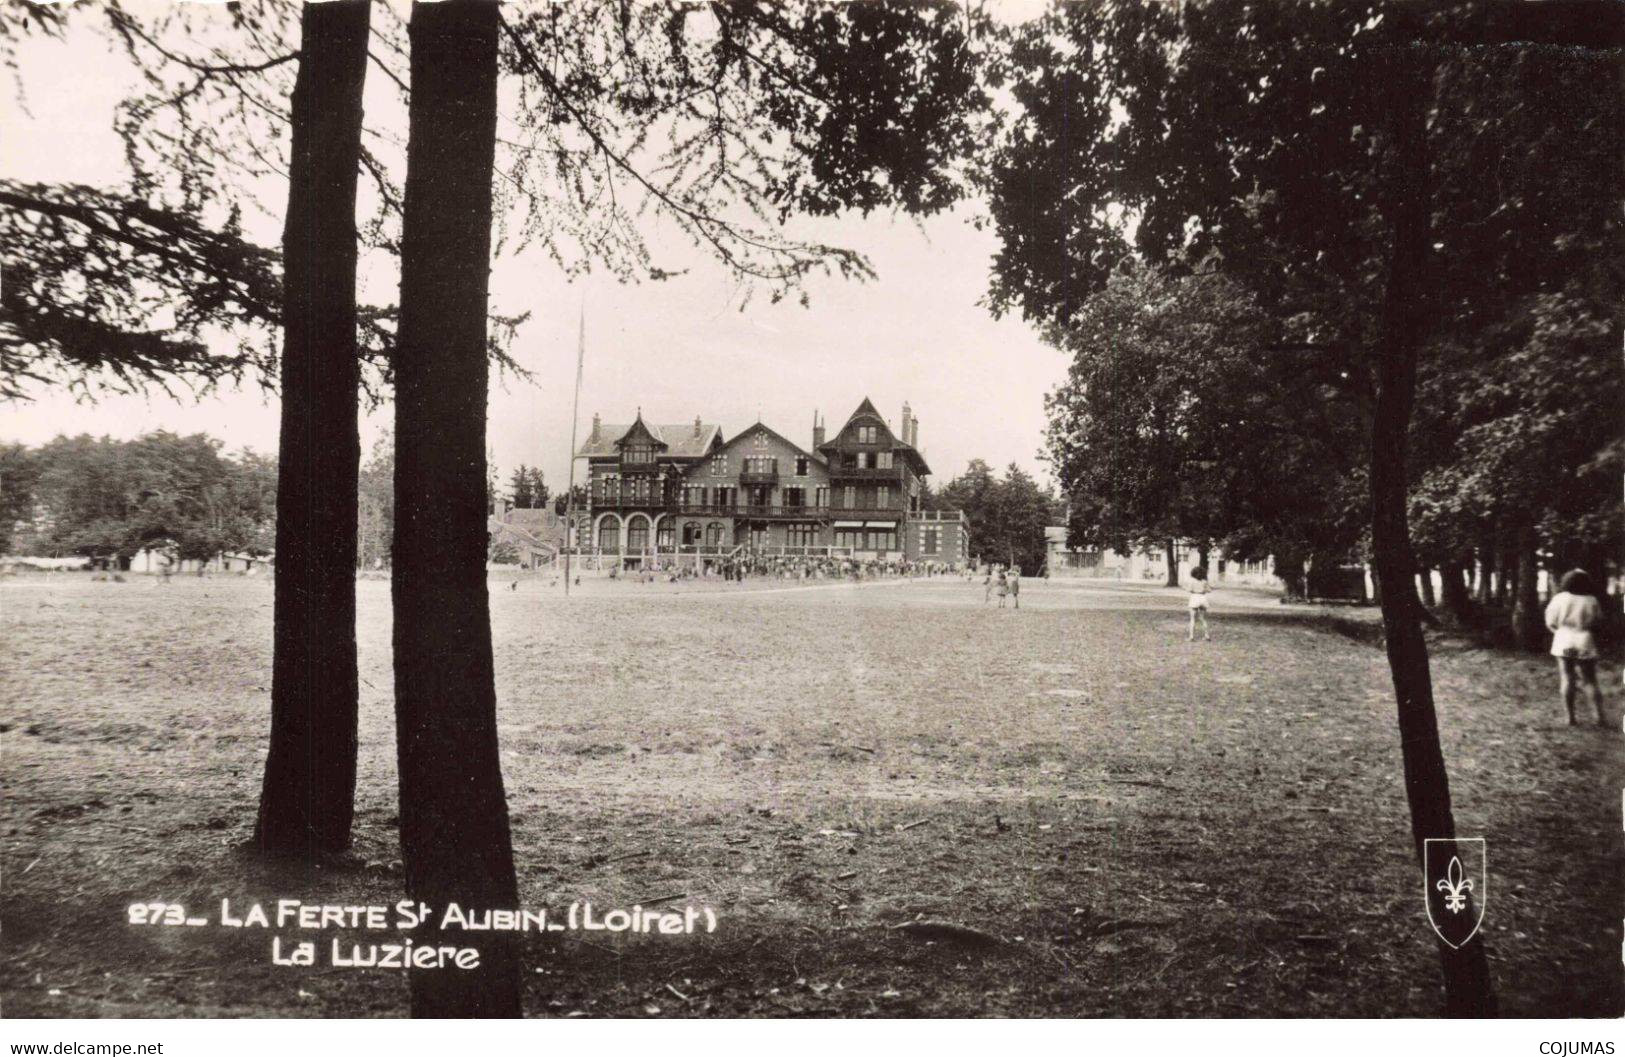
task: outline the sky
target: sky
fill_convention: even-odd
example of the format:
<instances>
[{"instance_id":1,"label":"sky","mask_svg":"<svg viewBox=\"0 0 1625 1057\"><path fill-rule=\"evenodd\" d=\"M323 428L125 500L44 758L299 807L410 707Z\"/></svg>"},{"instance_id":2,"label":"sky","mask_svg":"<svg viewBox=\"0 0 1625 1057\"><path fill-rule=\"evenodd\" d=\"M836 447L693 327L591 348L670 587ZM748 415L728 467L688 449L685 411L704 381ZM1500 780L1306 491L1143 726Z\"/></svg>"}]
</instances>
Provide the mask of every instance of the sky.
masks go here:
<instances>
[{"instance_id":1,"label":"sky","mask_svg":"<svg viewBox=\"0 0 1625 1057\"><path fill-rule=\"evenodd\" d=\"M579 418L583 438L596 411L608 422L629 422L639 410L653 422L715 421L729 437L760 419L803 447L809 445L814 411L824 414L833 433L866 396L896 425L905 400L920 420L920 443L939 485L979 457L999 468L1013 462L1042 479L1043 396L1064 378L1065 359L1018 319L995 320L978 303L984 294L996 237L971 226L977 207L971 205L925 221L884 215L800 224L798 233L866 254L879 277L863 283L819 276L806 282L810 305L745 296L724 267L695 256L687 273L664 282L625 286L602 274L571 280L543 253L500 255L492 263L492 308L507 315L529 312L509 351L535 378L494 377L488 411L488 446L503 477L521 463L542 467L550 488L559 489L568 471L578 326L585 322L585 361ZM116 186L128 179L121 143L113 132L114 107L140 85L130 64L97 37L78 33L65 42L35 41L18 50L22 106L14 82L0 84L0 178ZM30 401L0 404L0 439L37 444L59 434L92 433L129 438L155 429L213 434L230 448L275 452L278 426L277 400L252 383L198 399L108 396L93 403L41 388ZM393 412L386 406L366 416L361 437L364 454L387 428ZM279 240L280 216L249 218L249 236L272 246Z\"/></svg>"}]
</instances>

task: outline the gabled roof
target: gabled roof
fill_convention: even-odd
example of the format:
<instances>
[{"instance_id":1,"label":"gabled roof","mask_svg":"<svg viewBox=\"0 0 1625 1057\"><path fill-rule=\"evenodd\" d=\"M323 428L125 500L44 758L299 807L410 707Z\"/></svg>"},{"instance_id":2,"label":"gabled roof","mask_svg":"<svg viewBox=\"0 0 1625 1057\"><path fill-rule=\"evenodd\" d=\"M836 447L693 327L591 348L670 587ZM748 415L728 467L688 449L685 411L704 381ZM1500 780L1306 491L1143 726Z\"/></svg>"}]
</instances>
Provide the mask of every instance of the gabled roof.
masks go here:
<instances>
[{"instance_id":1,"label":"gabled roof","mask_svg":"<svg viewBox=\"0 0 1625 1057\"><path fill-rule=\"evenodd\" d=\"M873 417L884 432L891 450L911 463L916 473L922 476L928 476L931 472L922 455L916 448L902 442L892 430L869 399L865 397L846 422L833 436L829 441L819 447L820 453L840 448L838 442L855 420L862 416Z\"/></svg>"},{"instance_id":2,"label":"gabled roof","mask_svg":"<svg viewBox=\"0 0 1625 1057\"><path fill-rule=\"evenodd\" d=\"M822 455L808 451L761 422L758 422L741 431L724 443L723 448L731 448L735 445L758 432L764 432L771 436L797 453L808 457L820 463L825 461Z\"/></svg>"},{"instance_id":3,"label":"gabled roof","mask_svg":"<svg viewBox=\"0 0 1625 1057\"><path fill-rule=\"evenodd\" d=\"M644 422L644 427L657 442L665 445L662 456L674 458L693 458L705 455L721 438L721 427L715 423L693 422L681 424L655 424ZM613 457L620 453L617 445L636 424L612 424L604 423L584 442L577 453L577 457Z\"/></svg>"},{"instance_id":4,"label":"gabled roof","mask_svg":"<svg viewBox=\"0 0 1625 1057\"><path fill-rule=\"evenodd\" d=\"M669 446L642 418L640 410L638 416L628 429L615 443L617 449L644 442L650 442L658 449L662 451L667 450Z\"/></svg>"}]
</instances>

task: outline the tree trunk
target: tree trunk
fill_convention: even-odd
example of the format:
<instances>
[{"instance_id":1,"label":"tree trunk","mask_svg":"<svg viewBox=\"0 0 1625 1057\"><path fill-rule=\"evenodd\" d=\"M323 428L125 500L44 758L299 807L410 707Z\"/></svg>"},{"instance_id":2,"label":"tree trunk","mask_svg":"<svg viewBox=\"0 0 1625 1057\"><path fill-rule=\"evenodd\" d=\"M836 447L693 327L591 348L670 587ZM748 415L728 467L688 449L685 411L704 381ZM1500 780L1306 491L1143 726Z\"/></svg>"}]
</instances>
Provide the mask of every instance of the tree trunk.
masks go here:
<instances>
[{"instance_id":1,"label":"tree trunk","mask_svg":"<svg viewBox=\"0 0 1625 1057\"><path fill-rule=\"evenodd\" d=\"M414 1017L512 1017L520 1015L517 948L510 933L439 933L431 926L450 901L472 910L516 908L518 896L497 736L492 646L485 567L487 482L485 436L488 383L486 332L496 111L498 7L495 0L414 3L410 24L412 90L402 241L401 311L396 362L395 541L392 579L402 847L408 896L433 908L436 915L413 936L420 943L463 945L476 938L481 963L474 970L413 970L409 978Z\"/></svg>"},{"instance_id":2,"label":"tree trunk","mask_svg":"<svg viewBox=\"0 0 1625 1057\"><path fill-rule=\"evenodd\" d=\"M1517 535L1518 547L1517 575L1514 590L1512 623L1515 639L1522 648L1536 651L1544 645L1546 630L1538 592L1538 559L1536 534L1532 526L1520 527Z\"/></svg>"},{"instance_id":3,"label":"tree trunk","mask_svg":"<svg viewBox=\"0 0 1625 1057\"><path fill-rule=\"evenodd\" d=\"M1480 546L1478 554L1478 577L1475 597L1479 605L1488 607L1493 604L1494 597L1493 592L1494 566L1495 550L1492 542L1487 541Z\"/></svg>"},{"instance_id":4,"label":"tree trunk","mask_svg":"<svg viewBox=\"0 0 1625 1057\"><path fill-rule=\"evenodd\" d=\"M1301 601L1307 598L1306 589L1304 562L1301 556L1289 555L1277 557L1275 568L1277 576L1283 584L1284 598Z\"/></svg>"},{"instance_id":5,"label":"tree trunk","mask_svg":"<svg viewBox=\"0 0 1625 1057\"><path fill-rule=\"evenodd\" d=\"M1165 586L1176 589L1179 585L1179 571L1176 561L1176 549L1174 540L1170 539L1165 542L1165 553L1167 569L1166 574Z\"/></svg>"},{"instance_id":6,"label":"tree trunk","mask_svg":"<svg viewBox=\"0 0 1625 1057\"><path fill-rule=\"evenodd\" d=\"M1470 615L1471 605L1466 578L1467 569L1461 562L1446 564L1442 569L1442 601L1447 612L1458 620L1466 620Z\"/></svg>"},{"instance_id":7,"label":"tree trunk","mask_svg":"<svg viewBox=\"0 0 1625 1057\"><path fill-rule=\"evenodd\" d=\"M359 457L355 207L370 10L368 0L344 0L303 7L301 52L293 97L289 203L283 239L284 277L282 392L277 497L271 733L254 841L261 851L310 857L349 846L356 775L358 696L355 627L355 578Z\"/></svg>"},{"instance_id":8,"label":"tree trunk","mask_svg":"<svg viewBox=\"0 0 1625 1057\"><path fill-rule=\"evenodd\" d=\"M1511 605L1513 597L1513 586L1516 580L1518 561L1516 547L1503 541L1499 549L1497 559L1497 575L1495 593L1495 604L1505 610Z\"/></svg>"},{"instance_id":9,"label":"tree trunk","mask_svg":"<svg viewBox=\"0 0 1625 1057\"><path fill-rule=\"evenodd\" d=\"M1437 605L1437 601L1430 567L1422 566L1417 575L1417 581L1420 591L1421 600L1423 605L1430 608Z\"/></svg>"},{"instance_id":10,"label":"tree trunk","mask_svg":"<svg viewBox=\"0 0 1625 1057\"><path fill-rule=\"evenodd\" d=\"M1429 227L1425 115L1433 97L1432 62L1414 51L1401 51L1387 90L1397 172L1390 174L1389 222L1393 241L1382 316L1370 453L1373 560L1385 589L1381 601L1387 654L1395 687L1403 764L1415 849L1421 863L1426 839L1456 838L1447 777L1438 731L1427 651L1421 624L1421 606L1411 586L1415 566L1408 532L1406 463L1409 424L1414 402L1418 355L1427 319L1422 290L1427 278ZM1495 1004L1482 937L1478 934L1458 950L1439 940L1448 1014L1459 1016L1484 1016L1494 1013Z\"/></svg>"}]
</instances>

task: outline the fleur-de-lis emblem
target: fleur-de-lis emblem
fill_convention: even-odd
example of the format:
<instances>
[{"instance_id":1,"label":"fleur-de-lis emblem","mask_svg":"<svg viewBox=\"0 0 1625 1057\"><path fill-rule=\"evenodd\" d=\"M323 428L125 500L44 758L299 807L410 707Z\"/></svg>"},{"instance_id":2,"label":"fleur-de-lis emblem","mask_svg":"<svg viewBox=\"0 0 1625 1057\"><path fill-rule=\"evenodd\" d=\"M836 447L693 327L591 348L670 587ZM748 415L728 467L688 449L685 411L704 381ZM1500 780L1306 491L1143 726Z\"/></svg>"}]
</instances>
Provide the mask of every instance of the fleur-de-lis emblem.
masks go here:
<instances>
[{"instance_id":1,"label":"fleur-de-lis emblem","mask_svg":"<svg viewBox=\"0 0 1625 1057\"><path fill-rule=\"evenodd\" d=\"M1447 893L1445 900L1445 908L1453 913L1458 913L1466 908L1467 893L1472 892L1474 888L1473 880L1465 876L1465 871L1458 857L1452 856L1446 871L1447 876L1436 883L1436 890Z\"/></svg>"}]
</instances>

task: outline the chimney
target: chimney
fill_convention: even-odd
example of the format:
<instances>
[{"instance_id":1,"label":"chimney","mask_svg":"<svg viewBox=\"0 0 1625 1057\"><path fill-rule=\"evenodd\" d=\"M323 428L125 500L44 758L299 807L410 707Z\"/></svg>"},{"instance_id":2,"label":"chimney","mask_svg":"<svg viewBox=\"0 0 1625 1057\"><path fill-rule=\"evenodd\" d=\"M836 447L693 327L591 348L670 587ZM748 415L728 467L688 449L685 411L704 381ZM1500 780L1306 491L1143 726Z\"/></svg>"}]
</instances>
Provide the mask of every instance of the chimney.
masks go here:
<instances>
[{"instance_id":1,"label":"chimney","mask_svg":"<svg viewBox=\"0 0 1625 1057\"><path fill-rule=\"evenodd\" d=\"M702 424L701 417L697 415L694 424L694 437L699 438L702 434Z\"/></svg>"},{"instance_id":2,"label":"chimney","mask_svg":"<svg viewBox=\"0 0 1625 1057\"><path fill-rule=\"evenodd\" d=\"M909 446L919 449L919 419L910 412L909 429Z\"/></svg>"},{"instance_id":3,"label":"chimney","mask_svg":"<svg viewBox=\"0 0 1625 1057\"><path fill-rule=\"evenodd\" d=\"M821 423L817 412L815 410L812 438L812 444L815 451L822 446L825 442L826 431L824 425Z\"/></svg>"},{"instance_id":4,"label":"chimney","mask_svg":"<svg viewBox=\"0 0 1625 1057\"><path fill-rule=\"evenodd\" d=\"M600 438L601 428L601 418L599 413L594 412L592 431L589 440L596 441Z\"/></svg>"},{"instance_id":5,"label":"chimney","mask_svg":"<svg viewBox=\"0 0 1625 1057\"><path fill-rule=\"evenodd\" d=\"M909 403L905 401L902 406L899 437L903 444L912 446L911 431L911 411Z\"/></svg>"}]
</instances>

